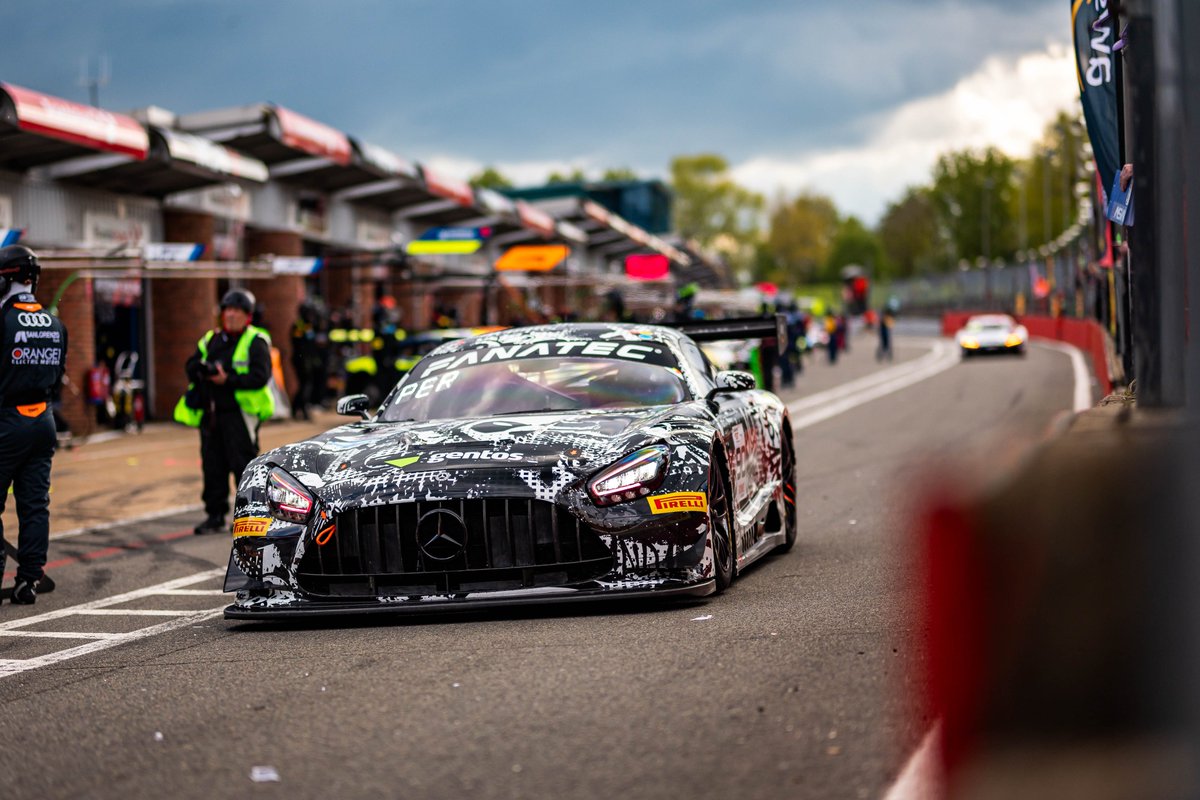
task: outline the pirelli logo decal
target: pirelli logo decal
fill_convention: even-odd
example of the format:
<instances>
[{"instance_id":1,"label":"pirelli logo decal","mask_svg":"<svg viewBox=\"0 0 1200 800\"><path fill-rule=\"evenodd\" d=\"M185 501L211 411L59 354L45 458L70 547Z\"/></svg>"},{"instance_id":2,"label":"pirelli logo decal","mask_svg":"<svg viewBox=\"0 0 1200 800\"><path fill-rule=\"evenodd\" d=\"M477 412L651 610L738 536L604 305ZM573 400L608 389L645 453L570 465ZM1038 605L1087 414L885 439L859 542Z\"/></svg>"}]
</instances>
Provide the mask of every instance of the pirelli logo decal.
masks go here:
<instances>
[{"instance_id":1,"label":"pirelli logo decal","mask_svg":"<svg viewBox=\"0 0 1200 800\"><path fill-rule=\"evenodd\" d=\"M705 493L693 492L679 492L649 497L647 499L651 513L656 514L693 511L707 512L707 499Z\"/></svg>"},{"instance_id":2,"label":"pirelli logo decal","mask_svg":"<svg viewBox=\"0 0 1200 800\"><path fill-rule=\"evenodd\" d=\"M271 518L246 517L236 519L232 530L234 539L247 536L261 536L266 534L271 522Z\"/></svg>"}]
</instances>

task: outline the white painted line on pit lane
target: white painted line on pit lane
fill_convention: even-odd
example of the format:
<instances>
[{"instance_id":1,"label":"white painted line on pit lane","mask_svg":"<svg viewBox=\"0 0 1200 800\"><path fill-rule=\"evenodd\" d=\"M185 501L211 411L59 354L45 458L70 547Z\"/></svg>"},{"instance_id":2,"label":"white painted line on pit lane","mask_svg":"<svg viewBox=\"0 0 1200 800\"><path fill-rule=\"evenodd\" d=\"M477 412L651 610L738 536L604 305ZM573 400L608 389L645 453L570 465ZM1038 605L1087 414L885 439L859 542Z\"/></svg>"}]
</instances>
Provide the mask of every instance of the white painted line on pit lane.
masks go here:
<instances>
[{"instance_id":1,"label":"white painted line on pit lane","mask_svg":"<svg viewBox=\"0 0 1200 800\"><path fill-rule=\"evenodd\" d=\"M1071 360L1074 378L1073 412L1078 413L1092 407L1091 378L1086 361L1081 351L1073 345L1050 340L1038 339L1037 344L1067 354Z\"/></svg>"},{"instance_id":2,"label":"white painted line on pit lane","mask_svg":"<svg viewBox=\"0 0 1200 800\"><path fill-rule=\"evenodd\" d=\"M25 618L0 623L0 636L28 636L34 638L93 638L91 642L29 659L0 659L0 678L51 665L114 647L123 643L143 639L210 619L221 614L226 604L213 608L179 612L175 610L150 610L152 615L180 614L174 619L126 633L94 633L29 631L20 629L28 626L65 617L99 611L106 611L116 615L126 610L109 608L120 603L161 595L207 596L222 593L216 590L186 590L182 587L222 576L226 568L216 568L140 589ZM138 616L149 610L129 609L127 613Z\"/></svg>"},{"instance_id":3,"label":"white painted line on pit lane","mask_svg":"<svg viewBox=\"0 0 1200 800\"><path fill-rule=\"evenodd\" d=\"M83 609L74 611L73 615L88 616L126 616L131 615L154 616L184 616L194 612L186 610L133 609Z\"/></svg>"},{"instance_id":4,"label":"white painted line on pit lane","mask_svg":"<svg viewBox=\"0 0 1200 800\"><path fill-rule=\"evenodd\" d=\"M42 638L89 639L121 639L128 638L127 634L121 633L95 632L71 632L49 631L0 630L0 636Z\"/></svg>"},{"instance_id":5,"label":"white painted line on pit lane","mask_svg":"<svg viewBox=\"0 0 1200 800\"><path fill-rule=\"evenodd\" d=\"M819 423L858 406L900 390L947 370L960 362L959 354L945 342L937 341L928 355L907 364L903 364L868 377L875 380L860 379L830 390L788 404L789 410L795 413L816 405L822 406L815 410L790 418L793 431ZM881 380L877 375L885 375Z\"/></svg>"},{"instance_id":6,"label":"white painted line on pit lane","mask_svg":"<svg viewBox=\"0 0 1200 800\"><path fill-rule=\"evenodd\" d=\"M895 782L884 795L883 800L925 800L944 796L943 777L937 753L940 743L940 723L935 723L908 761Z\"/></svg>"}]
</instances>

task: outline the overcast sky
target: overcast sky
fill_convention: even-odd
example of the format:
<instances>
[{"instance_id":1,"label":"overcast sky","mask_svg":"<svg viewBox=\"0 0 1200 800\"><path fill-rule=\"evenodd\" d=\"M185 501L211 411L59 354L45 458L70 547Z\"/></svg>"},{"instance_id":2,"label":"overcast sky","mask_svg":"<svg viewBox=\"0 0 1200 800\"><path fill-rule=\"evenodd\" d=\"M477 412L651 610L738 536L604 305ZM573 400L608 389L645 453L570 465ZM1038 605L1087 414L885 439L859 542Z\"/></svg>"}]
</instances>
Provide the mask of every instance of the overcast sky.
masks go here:
<instances>
[{"instance_id":1,"label":"overcast sky","mask_svg":"<svg viewBox=\"0 0 1200 800\"><path fill-rule=\"evenodd\" d=\"M521 184L541 183L549 171L579 168L596 177L607 167L629 167L645 177L667 177L672 156L714 151L729 160L739 181L773 198L807 190L831 195L841 210L873 222L907 185L924 182L939 151L991 143L1022 157L1056 111L1078 103L1070 55L1070 0L571 0L107 0L4 0L1 6L0 80L86 103L80 59L108 55L111 81L100 89L100 105L116 111L156 105L181 113L266 101L286 106L406 157L464 177L490 164Z\"/></svg>"}]
</instances>

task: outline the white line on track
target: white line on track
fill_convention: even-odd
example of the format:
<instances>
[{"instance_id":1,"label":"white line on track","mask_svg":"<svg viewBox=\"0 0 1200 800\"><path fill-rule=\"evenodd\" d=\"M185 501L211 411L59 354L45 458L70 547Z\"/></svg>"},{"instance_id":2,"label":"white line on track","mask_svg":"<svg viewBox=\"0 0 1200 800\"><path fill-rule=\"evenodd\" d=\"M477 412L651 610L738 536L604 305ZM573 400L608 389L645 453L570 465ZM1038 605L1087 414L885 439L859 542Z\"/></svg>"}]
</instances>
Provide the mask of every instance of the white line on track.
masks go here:
<instances>
[{"instance_id":1,"label":"white line on track","mask_svg":"<svg viewBox=\"0 0 1200 800\"><path fill-rule=\"evenodd\" d=\"M900 390L947 370L959 363L960 358L956 348L943 341L932 341L931 352L914 361L903 363L807 397L789 403L788 407L792 414L791 423L793 431L816 424L863 404Z\"/></svg>"},{"instance_id":2,"label":"white line on track","mask_svg":"<svg viewBox=\"0 0 1200 800\"><path fill-rule=\"evenodd\" d=\"M218 590L182 588L222 576L226 568L216 568L140 589L33 616L0 623L0 637L26 636L36 638L93 639L83 644L29 659L0 659L0 677L12 675L69 660L210 619L222 613L225 603L218 607L184 611L161 609L115 609L110 607L120 603L158 596L210 596L222 593ZM28 631L26 627L74 615L87 616L116 616L121 614L136 616L175 616L171 620L125 633Z\"/></svg>"},{"instance_id":3,"label":"white line on track","mask_svg":"<svg viewBox=\"0 0 1200 800\"><path fill-rule=\"evenodd\" d=\"M943 796L944 781L938 751L940 744L940 723L935 723L907 763L897 779L884 796L883 800L926 800Z\"/></svg>"},{"instance_id":4,"label":"white line on track","mask_svg":"<svg viewBox=\"0 0 1200 800\"><path fill-rule=\"evenodd\" d=\"M1091 377L1084 357L1081 351L1072 345L1055 341L1040 339L1036 343L1049 348L1067 354L1071 360L1074 378L1073 410L1076 414L1093 406L1091 392Z\"/></svg>"}]
</instances>

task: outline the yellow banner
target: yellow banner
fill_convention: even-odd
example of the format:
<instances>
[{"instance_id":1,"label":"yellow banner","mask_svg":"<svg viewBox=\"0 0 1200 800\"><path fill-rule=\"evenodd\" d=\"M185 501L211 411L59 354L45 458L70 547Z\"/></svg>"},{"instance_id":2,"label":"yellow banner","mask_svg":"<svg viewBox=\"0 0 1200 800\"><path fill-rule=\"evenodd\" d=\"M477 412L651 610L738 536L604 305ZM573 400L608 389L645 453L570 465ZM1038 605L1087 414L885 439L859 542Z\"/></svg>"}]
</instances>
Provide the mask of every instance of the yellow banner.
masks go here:
<instances>
[{"instance_id":1,"label":"yellow banner","mask_svg":"<svg viewBox=\"0 0 1200 800\"><path fill-rule=\"evenodd\" d=\"M695 511L704 512L708 510L706 494L697 492L677 492L647 498L651 513L656 514Z\"/></svg>"},{"instance_id":2,"label":"yellow banner","mask_svg":"<svg viewBox=\"0 0 1200 800\"><path fill-rule=\"evenodd\" d=\"M484 243L476 238L470 240L417 240L410 242L406 245L406 252L411 255L469 254L476 253Z\"/></svg>"}]
</instances>

